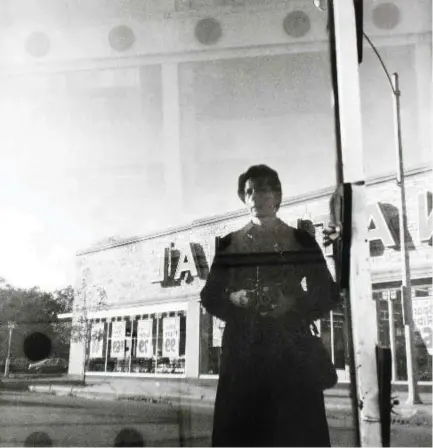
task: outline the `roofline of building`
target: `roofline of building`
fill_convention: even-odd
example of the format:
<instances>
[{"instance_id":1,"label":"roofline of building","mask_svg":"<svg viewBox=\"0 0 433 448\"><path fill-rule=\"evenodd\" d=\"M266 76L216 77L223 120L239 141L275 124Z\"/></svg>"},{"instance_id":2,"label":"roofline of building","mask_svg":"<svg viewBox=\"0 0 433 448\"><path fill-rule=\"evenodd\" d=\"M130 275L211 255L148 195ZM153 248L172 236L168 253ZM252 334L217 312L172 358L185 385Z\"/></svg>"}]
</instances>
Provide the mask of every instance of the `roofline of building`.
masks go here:
<instances>
[{"instance_id":1,"label":"roofline of building","mask_svg":"<svg viewBox=\"0 0 433 448\"><path fill-rule=\"evenodd\" d=\"M238 210L210 217L194 220L190 223L165 229L166 230L136 236L98 245L77 252L75 256L81 256L139 242L158 238L199 227L214 224L223 221L234 219L248 215L247 211L243 209ZM328 197L335 191L335 186L320 189L310 193L298 195L283 199L281 207ZM366 180L366 185L375 185L388 182L396 179L396 174L393 173L385 175L372 177ZM424 165L415 168L409 169L405 171L405 177L410 177L428 172L433 171L432 166Z\"/></svg>"}]
</instances>

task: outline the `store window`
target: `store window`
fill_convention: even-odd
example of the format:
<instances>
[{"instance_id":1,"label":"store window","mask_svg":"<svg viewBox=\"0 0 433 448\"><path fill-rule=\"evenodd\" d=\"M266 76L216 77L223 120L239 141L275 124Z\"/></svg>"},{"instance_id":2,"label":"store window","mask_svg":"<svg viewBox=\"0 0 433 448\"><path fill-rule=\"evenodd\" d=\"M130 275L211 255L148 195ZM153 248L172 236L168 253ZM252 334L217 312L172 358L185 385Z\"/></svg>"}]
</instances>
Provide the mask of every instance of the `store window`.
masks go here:
<instances>
[{"instance_id":1,"label":"store window","mask_svg":"<svg viewBox=\"0 0 433 448\"><path fill-rule=\"evenodd\" d=\"M432 381L432 357L433 353L432 338L432 313L433 307L432 284L426 285L418 285L413 287L412 301L413 305L413 313L415 329L415 348L419 374L417 378L421 381Z\"/></svg>"},{"instance_id":2,"label":"store window","mask_svg":"<svg viewBox=\"0 0 433 448\"><path fill-rule=\"evenodd\" d=\"M200 323L201 327L200 374L205 375L218 375L220 368L222 339L225 323L219 319L211 315L202 308ZM345 369L345 347L344 324L344 314L342 308L329 313L327 317L321 320L319 325L321 338L330 355L337 369Z\"/></svg>"},{"instance_id":3,"label":"store window","mask_svg":"<svg viewBox=\"0 0 433 448\"><path fill-rule=\"evenodd\" d=\"M162 374L185 374L186 326L186 311L137 316L133 318L127 317L120 317L103 324L95 321L92 325L91 334L100 333L98 345L91 338L88 345L88 372L95 372Z\"/></svg>"},{"instance_id":4,"label":"store window","mask_svg":"<svg viewBox=\"0 0 433 448\"><path fill-rule=\"evenodd\" d=\"M220 370L222 338L225 326L225 322L209 314L202 308L200 323L201 332L200 351L200 374L205 375L218 375Z\"/></svg>"},{"instance_id":5,"label":"store window","mask_svg":"<svg viewBox=\"0 0 433 448\"><path fill-rule=\"evenodd\" d=\"M373 296L376 301L377 322L378 328L378 342L380 346L386 347L390 347L390 339L389 316L389 302L387 296L381 292L373 292Z\"/></svg>"},{"instance_id":6,"label":"store window","mask_svg":"<svg viewBox=\"0 0 433 448\"><path fill-rule=\"evenodd\" d=\"M320 321L320 336L331 357L336 368L341 370L345 369L345 350L344 317L344 313L342 309L337 309L329 313L329 315Z\"/></svg>"},{"instance_id":7,"label":"store window","mask_svg":"<svg viewBox=\"0 0 433 448\"><path fill-rule=\"evenodd\" d=\"M407 380L407 368L406 345L404 329L403 308L401 292L400 288L389 288L391 289L378 290L373 293L376 303L378 322L378 340L380 345L391 348L393 363L393 379L399 381L403 381ZM412 304L415 332L414 336L415 348L415 356L418 369L418 381L431 381L432 377L432 356L433 352L432 347L431 329L432 319L432 304L431 285L421 285L412 286Z\"/></svg>"},{"instance_id":8,"label":"store window","mask_svg":"<svg viewBox=\"0 0 433 448\"><path fill-rule=\"evenodd\" d=\"M97 321L92 322L88 341L87 352L87 371L101 372L105 372L105 355L107 348L107 331L109 324L105 320Z\"/></svg>"}]
</instances>

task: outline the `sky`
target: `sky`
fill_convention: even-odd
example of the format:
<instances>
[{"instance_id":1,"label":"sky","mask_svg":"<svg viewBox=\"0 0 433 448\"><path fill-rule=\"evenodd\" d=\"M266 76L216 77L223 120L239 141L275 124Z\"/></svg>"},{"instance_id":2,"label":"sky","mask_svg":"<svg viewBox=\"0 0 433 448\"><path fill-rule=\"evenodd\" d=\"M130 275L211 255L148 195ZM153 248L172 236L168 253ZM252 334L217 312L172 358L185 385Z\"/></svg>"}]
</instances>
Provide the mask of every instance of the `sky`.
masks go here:
<instances>
[{"instance_id":1,"label":"sky","mask_svg":"<svg viewBox=\"0 0 433 448\"><path fill-rule=\"evenodd\" d=\"M75 253L111 236L131 237L241 208L236 192L238 175L252 164L265 162L279 171L285 198L335 185L333 120L329 72L326 54L309 54L256 58L208 63L183 64L180 68L180 137L179 154L164 145L163 103L160 66L88 72L65 72L3 79L0 89L0 115L3 128L0 138L0 276L15 286L57 289L74 283ZM361 84L365 157L365 169L368 177L391 173L395 166L391 97L385 77L371 52L366 51L361 71ZM420 115L431 113L431 103L425 111L421 108L412 50L402 46L382 51L385 61L401 73L403 134L406 166L410 168L430 162L431 136L420 129ZM192 88L186 81L193 76Z\"/></svg>"}]
</instances>

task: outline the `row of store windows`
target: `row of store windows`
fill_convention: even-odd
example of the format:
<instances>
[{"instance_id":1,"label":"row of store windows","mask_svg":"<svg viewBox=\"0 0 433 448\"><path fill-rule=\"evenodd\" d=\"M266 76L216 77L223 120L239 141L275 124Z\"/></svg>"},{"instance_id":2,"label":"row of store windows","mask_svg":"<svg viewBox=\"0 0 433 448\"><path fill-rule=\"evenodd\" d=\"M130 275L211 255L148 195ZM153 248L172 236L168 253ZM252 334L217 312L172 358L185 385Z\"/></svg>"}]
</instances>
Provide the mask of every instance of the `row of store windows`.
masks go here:
<instances>
[{"instance_id":1,"label":"row of store windows","mask_svg":"<svg viewBox=\"0 0 433 448\"><path fill-rule=\"evenodd\" d=\"M374 290L373 295L376 302L378 329L378 341L380 345L391 349L393 360L393 380L407 380L407 363L404 327L404 315L401 290L397 289ZM432 338L432 285L421 285L412 288L412 305L415 334L414 347L418 370L418 381L432 381L432 357L433 353Z\"/></svg>"},{"instance_id":2,"label":"row of store windows","mask_svg":"<svg viewBox=\"0 0 433 448\"><path fill-rule=\"evenodd\" d=\"M134 319L127 317L112 321L95 321L92 325L90 340L87 349L87 371L92 372L145 373L174 373L181 374L185 373L186 327L186 312L167 313L138 316Z\"/></svg>"},{"instance_id":3,"label":"row of store windows","mask_svg":"<svg viewBox=\"0 0 433 448\"><path fill-rule=\"evenodd\" d=\"M105 372L163 374L185 374L186 338L186 327L187 311L120 318L112 321L101 320L93 322L91 338L88 348L87 367L88 372ZM400 289L374 290L373 294L376 304L378 328L378 340L380 345L391 348L393 357L393 380L407 380L406 353L401 296ZM413 309L416 333L415 345L420 381L432 381L432 341L431 334L432 312L432 291L430 286L414 286L412 297ZM220 365L222 336L225 323L203 311L200 314L200 335L199 370L200 374L218 375ZM335 310L320 322L319 326L322 339L330 354L337 369L345 369L344 310Z\"/></svg>"}]
</instances>

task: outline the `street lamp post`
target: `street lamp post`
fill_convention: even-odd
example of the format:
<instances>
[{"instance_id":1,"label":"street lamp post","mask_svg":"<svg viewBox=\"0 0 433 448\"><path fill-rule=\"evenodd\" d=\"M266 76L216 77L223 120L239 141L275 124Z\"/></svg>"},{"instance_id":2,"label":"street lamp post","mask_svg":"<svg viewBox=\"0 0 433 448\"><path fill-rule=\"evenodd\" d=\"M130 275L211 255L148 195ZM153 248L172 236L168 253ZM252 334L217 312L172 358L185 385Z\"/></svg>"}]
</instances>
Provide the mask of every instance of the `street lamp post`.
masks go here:
<instances>
[{"instance_id":1,"label":"street lamp post","mask_svg":"<svg viewBox=\"0 0 433 448\"><path fill-rule=\"evenodd\" d=\"M16 323L12 321L9 321L8 324L9 335L8 344L7 358L6 359L4 376L7 377L9 374L10 361L11 347L12 335L13 331L16 326Z\"/></svg>"},{"instance_id":2,"label":"street lamp post","mask_svg":"<svg viewBox=\"0 0 433 448\"><path fill-rule=\"evenodd\" d=\"M391 77L380 55L368 36L364 32L364 36L378 58L391 86L393 98L395 141L397 156L397 182L400 192L399 223L400 246L402 269L402 282L401 293L403 308L404 327L407 365L408 387L408 393L407 404L417 404L421 402L417 387L417 363L414 354L414 325L413 320L409 253L408 248L408 243L406 238L407 220L406 199L404 173L403 150L402 144L401 125L400 102L401 92L399 86L399 78L397 72ZM392 315L389 319L393 319Z\"/></svg>"}]
</instances>

